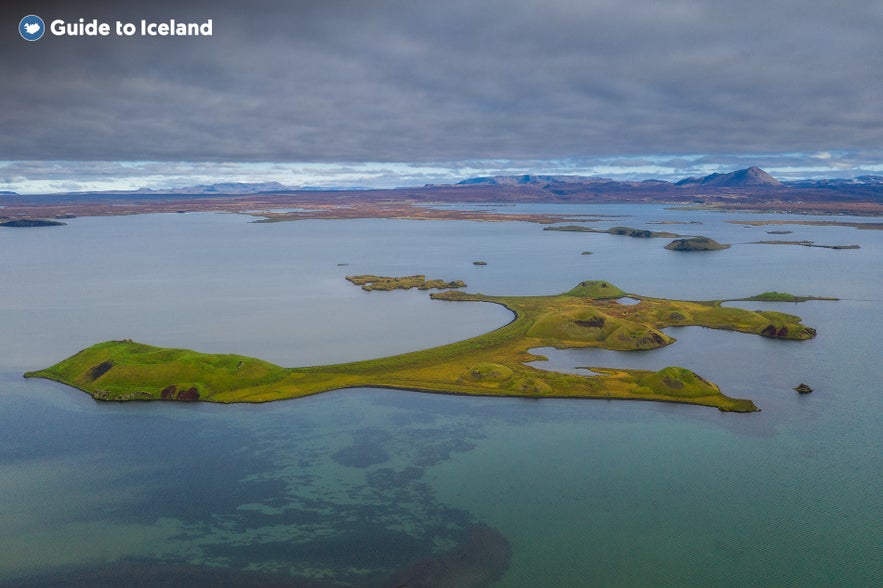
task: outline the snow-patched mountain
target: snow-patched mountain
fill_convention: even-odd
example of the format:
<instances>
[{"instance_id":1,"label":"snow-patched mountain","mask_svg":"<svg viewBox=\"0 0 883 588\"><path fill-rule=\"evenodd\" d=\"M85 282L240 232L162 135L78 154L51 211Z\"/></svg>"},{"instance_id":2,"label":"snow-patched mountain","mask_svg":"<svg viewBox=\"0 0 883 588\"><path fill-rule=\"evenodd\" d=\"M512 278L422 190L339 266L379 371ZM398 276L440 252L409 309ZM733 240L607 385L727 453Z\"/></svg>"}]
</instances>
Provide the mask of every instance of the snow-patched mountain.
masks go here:
<instances>
[{"instance_id":1,"label":"snow-patched mountain","mask_svg":"<svg viewBox=\"0 0 883 588\"><path fill-rule=\"evenodd\" d=\"M753 166L748 168L728 173L715 173L699 178L690 177L679 181L675 185L682 186L693 186L698 185L705 186L738 188L743 187L783 187L782 183L768 173L756 166Z\"/></svg>"},{"instance_id":2,"label":"snow-patched mountain","mask_svg":"<svg viewBox=\"0 0 883 588\"><path fill-rule=\"evenodd\" d=\"M276 182L273 181L269 182L259 182L255 183L239 182L227 182L189 186L174 188L156 189L142 188L134 193L192 194L252 194L270 192L289 191L295 189Z\"/></svg>"},{"instance_id":3,"label":"snow-patched mountain","mask_svg":"<svg viewBox=\"0 0 883 588\"><path fill-rule=\"evenodd\" d=\"M852 178L813 179L797 180L786 182L787 186L798 187L825 188L834 188L864 186L878 187L883 186L883 176L877 175L863 175Z\"/></svg>"}]
</instances>

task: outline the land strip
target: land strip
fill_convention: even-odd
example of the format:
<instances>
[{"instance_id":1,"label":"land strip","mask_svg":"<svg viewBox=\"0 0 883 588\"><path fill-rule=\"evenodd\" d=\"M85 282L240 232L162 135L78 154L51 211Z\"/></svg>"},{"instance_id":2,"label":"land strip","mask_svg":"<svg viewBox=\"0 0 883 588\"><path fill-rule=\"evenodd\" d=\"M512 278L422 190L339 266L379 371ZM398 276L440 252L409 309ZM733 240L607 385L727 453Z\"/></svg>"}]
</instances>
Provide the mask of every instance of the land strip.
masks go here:
<instances>
[{"instance_id":1,"label":"land strip","mask_svg":"<svg viewBox=\"0 0 883 588\"><path fill-rule=\"evenodd\" d=\"M113 193L82 193L39 195L0 195L0 220L61 218L156 213L216 211L254 214L271 221L317 218L394 218L484 220L488 221L515 220L544 223L586 220L577 216L531 213L508 214L501 208L490 210L485 204L509 205L520 203L565 204L649 203L697 209L810 214L844 214L883 217L883 189L876 187L856 187L839 189L763 186L744 187L680 186L659 182L620 182L589 180L517 185L431 185L409 188L358 190L290 190L244 194L202 193L167 193L144 191ZM433 204L485 205L472 210L437 207ZM294 209L284 213L279 209Z\"/></svg>"}]
</instances>

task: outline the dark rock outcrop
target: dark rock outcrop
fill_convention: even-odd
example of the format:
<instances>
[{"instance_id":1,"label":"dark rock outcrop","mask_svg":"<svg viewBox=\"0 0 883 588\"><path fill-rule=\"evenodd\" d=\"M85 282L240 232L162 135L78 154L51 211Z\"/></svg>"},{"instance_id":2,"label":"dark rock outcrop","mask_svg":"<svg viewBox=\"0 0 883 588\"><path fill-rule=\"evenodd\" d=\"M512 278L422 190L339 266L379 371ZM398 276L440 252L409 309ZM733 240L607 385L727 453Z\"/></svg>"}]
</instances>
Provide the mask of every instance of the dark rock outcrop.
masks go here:
<instances>
[{"instance_id":1,"label":"dark rock outcrop","mask_svg":"<svg viewBox=\"0 0 883 588\"><path fill-rule=\"evenodd\" d=\"M179 390L176 385L169 385L161 391L160 395L162 399L171 400L194 401L198 400L200 397L198 390L195 386L192 386L186 390L184 389Z\"/></svg>"},{"instance_id":2,"label":"dark rock outcrop","mask_svg":"<svg viewBox=\"0 0 883 588\"><path fill-rule=\"evenodd\" d=\"M774 324L770 324L762 330L760 334L767 337L776 337L778 331Z\"/></svg>"},{"instance_id":3,"label":"dark rock outcrop","mask_svg":"<svg viewBox=\"0 0 883 588\"><path fill-rule=\"evenodd\" d=\"M114 366L114 362L112 360L108 360L96 365L89 370L88 376L91 381L94 381L106 373Z\"/></svg>"},{"instance_id":4,"label":"dark rock outcrop","mask_svg":"<svg viewBox=\"0 0 883 588\"><path fill-rule=\"evenodd\" d=\"M587 320L574 320L573 322L577 325L582 327L593 328L601 328L605 326L606 322L605 318L601 316L594 316Z\"/></svg>"},{"instance_id":5,"label":"dark rock outcrop","mask_svg":"<svg viewBox=\"0 0 883 588\"><path fill-rule=\"evenodd\" d=\"M813 388L804 383L800 383L798 386L794 387L794 390L801 394L807 394L813 392Z\"/></svg>"}]
</instances>

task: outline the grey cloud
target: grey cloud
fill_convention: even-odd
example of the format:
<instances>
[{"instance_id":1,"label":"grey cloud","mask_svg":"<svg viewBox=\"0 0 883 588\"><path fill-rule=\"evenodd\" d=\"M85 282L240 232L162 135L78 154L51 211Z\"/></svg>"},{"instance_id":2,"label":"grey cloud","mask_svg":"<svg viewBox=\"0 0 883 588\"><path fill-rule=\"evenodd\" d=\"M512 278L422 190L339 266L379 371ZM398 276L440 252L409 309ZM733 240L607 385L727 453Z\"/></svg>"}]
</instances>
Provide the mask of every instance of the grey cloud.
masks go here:
<instances>
[{"instance_id":1,"label":"grey cloud","mask_svg":"<svg viewBox=\"0 0 883 588\"><path fill-rule=\"evenodd\" d=\"M68 159L198 161L380 161L537 160L659 154L722 154L876 150L882 145L883 79L879 74L883 17L876 2L825 3L809 2L618 1L321 1L309 2L160 3L149 7L92 8L62 4L29 6L3 20L11 23L27 12L113 19L214 18L214 37L202 39L47 39L31 44L9 34L0 39L4 91L0 96L0 157L7 159Z\"/></svg>"}]
</instances>

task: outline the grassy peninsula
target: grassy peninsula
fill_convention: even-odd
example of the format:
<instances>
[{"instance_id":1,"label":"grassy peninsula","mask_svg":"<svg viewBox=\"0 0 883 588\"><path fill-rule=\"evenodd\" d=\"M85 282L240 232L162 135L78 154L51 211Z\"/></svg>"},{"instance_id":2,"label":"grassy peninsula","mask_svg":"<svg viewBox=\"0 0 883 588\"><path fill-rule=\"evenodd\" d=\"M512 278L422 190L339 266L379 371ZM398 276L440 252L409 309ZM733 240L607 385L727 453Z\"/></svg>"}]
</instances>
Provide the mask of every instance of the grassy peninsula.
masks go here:
<instances>
[{"instance_id":1,"label":"grassy peninsula","mask_svg":"<svg viewBox=\"0 0 883 588\"><path fill-rule=\"evenodd\" d=\"M758 410L752 401L724 396L716 385L685 368L669 367L656 371L590 367L598 375L589 376L543 371L526 364L544 358L529 351L539 347L595 347L624 351L659 348L676 340L659 329L675 325L696 325L795 340L811 339L816 331L800 323L800 317L776 312L746 310L721 306L722 301L696 302L656 299L628 293L640 303L627 305L616 302L627 293L604 281L584 281L566 293L550 296L490 296L453 291L431 294L434 299L456 302L477 301L501 304L515 313L512 322L491 332L453 344L380 359L314 367L286 368L252 358L237 355L205 354L183 349L158 348L129 340L104 342L89 347L51 367L24 376L48 378L76 387L101 400L200 400L218 402L263 402L309 395L336 389L367 386L456 394L500 396L607 398L676 402L710 406L725 411L748 412Z\"/></svg>"}]
</instances>

